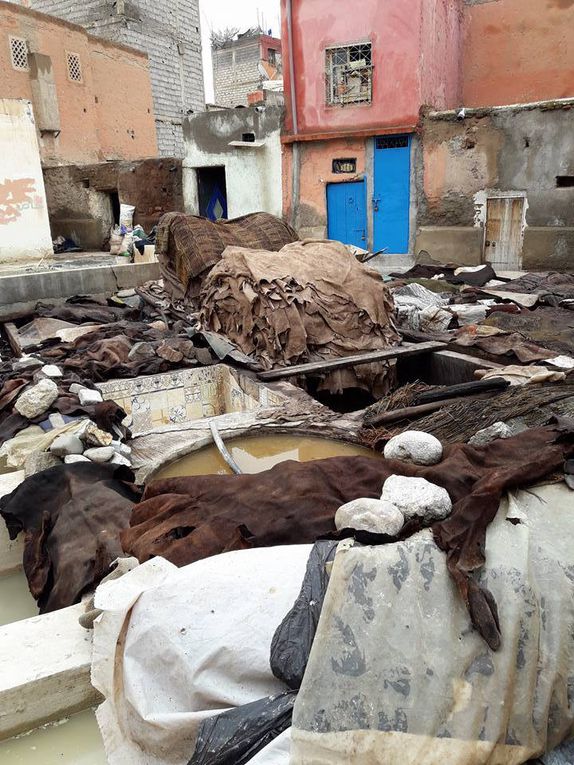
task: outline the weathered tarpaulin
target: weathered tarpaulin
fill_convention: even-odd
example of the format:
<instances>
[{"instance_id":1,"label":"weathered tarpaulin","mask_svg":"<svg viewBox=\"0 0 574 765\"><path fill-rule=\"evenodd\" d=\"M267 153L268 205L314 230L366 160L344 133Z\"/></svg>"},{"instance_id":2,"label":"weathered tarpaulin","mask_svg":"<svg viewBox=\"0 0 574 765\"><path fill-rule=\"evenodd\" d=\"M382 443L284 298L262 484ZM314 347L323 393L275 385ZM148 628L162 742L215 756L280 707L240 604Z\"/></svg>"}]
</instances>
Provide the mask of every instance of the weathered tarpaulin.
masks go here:
<instances>
[{"instance_id":1,"label":"weathered tarpaulin","mask_svg":"<svg viewBox=\"0 0 574 765\"><path fill-rule=\"evenodd\" d=\"M485 447L456 444L446 448L443 462L430 468L393 460L377 460L367 457L339 457L306 463L288 461L258 475L202 476L154 481L146 488L142 502L134 508L129 527L120 533L124 551L143 562L158 554L180 566L229 550L297 543L312 543L319 537L335 535L334 515L341 505L360 497L379 498L385 480L391 475L419 476L447 489L453 503L452 516L432 527L438 544L446 553L448 568L470 612L473 623L491 647L499 648L500 636L496 606L489 592L480 585L475 575L484 566L484 541L487 527L494 517L503 492L535 482L562 468L565 459L574 454L574 429L567 424L530 430L515 437L494 442ZM420 527L418 523L409 523L402 533L407 537Z\"/></svg>"},{"instance_id":2,"label":"weathered tarpaulin","mask_svg":"<svg viewBox=\"0 0 574 765\"><path fill-rule=\"evenodd\" d=\"M205 280L201 295L202 321L210 329L223 334L234 342L247 354L251 354L266 368L328 359L386 348L400 342L393 322L394 306L391 295L379 274L359 263L341 243L329 241L304 241L287 245L278 253L230 246ZM382 365L367 365L340 371L328 376L322 386L336 392L348 387L366 387L378 396L387 392L391 377Z\"/></svg>"},{"instance_id":3,"label":"weathered tarpaulin","mask_svg":"<svg viewBox=\"0 0 574 765\"><path fill-rule=\"evenodd\" d=\"M227 246L237 246L274 251L280 250L284 245L298 239L297 233L285 222L271 214L260 212L229 220L211 221L202 217L173 212L163 216L159 222L156 239L156 249L165 289L172 301L191 300L197 296L201 283L199 277L218 262Z\"/></svg>"}]
</instances>

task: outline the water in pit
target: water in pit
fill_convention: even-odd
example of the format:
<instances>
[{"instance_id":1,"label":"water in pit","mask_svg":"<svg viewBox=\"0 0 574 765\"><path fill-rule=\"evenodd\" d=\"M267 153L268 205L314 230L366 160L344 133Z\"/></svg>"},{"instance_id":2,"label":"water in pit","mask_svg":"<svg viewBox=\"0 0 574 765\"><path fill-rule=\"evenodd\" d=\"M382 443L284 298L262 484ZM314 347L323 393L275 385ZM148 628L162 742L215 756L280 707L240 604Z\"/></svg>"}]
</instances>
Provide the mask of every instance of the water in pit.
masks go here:
<instances>
[{"instance_id":1,"label":"water in pit","mask_svg":"<svg viewBox=\"0 0 574 765\"><path fill-rule=\"evenodd\" d=\"M280 434L272 435L250 436L235 438L226 442L227 449L243 472L252 474L265 471L286 460L294 460L302 462L338 456L366 456L376 458L382 455L357 445L316 437ZM216 474L231 474L231 470L221 456L214 444L189 454L164 467L154 475L154 479L186 476Z\"/></svg>"},{"instance_id":2,"label":"water in pit","mask_svg":"<svg viewBox=\"0 0 574 765\"><path fill-rule=\"evenodd\" d=\"M0 762L4 765L29 765L34 762L40 765L106 765L107 761L99 729L93 711L87 710L59 723L45 726L30 733L0 743Z\"/></svg>"},{"instance_id":3,"label":"water in pit","mask_svg":"<svg viewBox=\"0 0 574 765\"><path fill-rule=\"evenodd\" d=\"M19 571L14 573L0 576L0 626L8 624L38 615L38 609L36 603L29 590L27 580L23 571Z\"/></svg>"}]
</instances>

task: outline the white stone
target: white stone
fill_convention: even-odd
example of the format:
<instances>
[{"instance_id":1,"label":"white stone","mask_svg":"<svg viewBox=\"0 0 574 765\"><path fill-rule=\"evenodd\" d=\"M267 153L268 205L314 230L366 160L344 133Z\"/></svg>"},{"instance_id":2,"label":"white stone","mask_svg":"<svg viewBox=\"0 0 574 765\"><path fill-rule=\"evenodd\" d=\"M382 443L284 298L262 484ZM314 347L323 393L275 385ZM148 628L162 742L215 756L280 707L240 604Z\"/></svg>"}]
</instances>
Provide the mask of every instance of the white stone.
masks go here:
<instances>
[{"instance_id":1,"label":"white stone","mask_svg":"<svg viewBox=\"0 0 574 765\"><path fill-rule=\"evenodd\" d=\"M130 455L132 451L131 447L117 440L112 440L111 446L119 453L126 457Z\"/></svg>"},{"instance_id":2,"label":"white stone","mask_svg":"<svg viewBox=\"0 0 574 765\"><path fill-rule=\"evenodd\" d=\"M402 528L405 520L403 514L396 508L381 500L369 498L360 498L342 505L337 511L335 518L335 524L338 530L347 528L396 536Z\"/></svg>"},{"instance_id":3,"label":"white stone","mask_svg":"<svg viewBox=\"0 0 574 765\"><path fill-rule=\"evenodd\" d=\"M452 511L452 504L448 492L443 488L431 483L423 478L392 475L384 482L381 500L391 504L402 513L406 521L416 517L422 518L425 522L429 523L446 518Z\"/></svg>"},{"instance_id":4,"label":"white stone","mask_svg":"<svg viewBox=\"0 0 574 765\"><path fill-rule=\"evenodd\" d=\"M39 367L42 366L42 361L34 356L30 355L25 355L14 361L12 366L14 370L23 370L29 368Z\"/></svg>"},{"instance_id":5,"label":"white stone","mask_svg":"<svg viewBox=\"0 0 574 765\"><path fill-rule=\"evenodd\" d=\"M83 454L84 446L79 437L70 433L64 433L56 438L52 443L50 447L50 452L58 456L74 455Z\"/></svg>"},{"instance_id":6,"label":"white stone","mask_svg":"<svg viewBox=\"0 0 574 765\"><path fill-rule=\"evenodd\" d=\"M64 464L72 464L80 462L90 462L90 460L84 456L80 454L69 454L64 457Z\"/></svg>"},{"instance_id":7,"label":"white stone","mask_svg":"<svg viewBox=\"0 0 574 765\"><path fill-rule=\"evenodd\" d=\"M427 433L419 431L406 431L388 440L383 452L386 459L394 459L413 463L419 465L433 465L438 463L442 459L443 449L441 442L435 437Z\"/></svg>"},{"instance_id":8,"label":"white stone","mask_svg":"<svg viewBox=\"0 0 574 765\"><path fill-rule=\"evenodd\" d=\"M84 454L87 458L94 462L101 463L108 462L116 453L112 446L106 446L102 447L99 447L87 449Z\"/></svg>"},{"instance_id":9,"label":"white stone","mask_svg":"<svg viewBox=\"0 0 574 765\"><path fill-rule=\"evenodd\" d=\"M129 459L120 454L116 452L110 461L112 464L123 465L131 468L131 463Z\"/></svg>"},{"instance_id":10,"label":"white stone","mask_svg":"<svg viewBox=\"0 0 574 765\"><path fill-rule=\"evenodd\" d=\"M82 388L78 393L81 407L82 406L92 405L103 402L103 399L102 395L99 391L86 388Z\"/></svg>"},{"instance_id":11,"label":"white stone","mask_svg":"<svg viewBox=\"0 0 574 765\"><path fill-rule=\"evenodd\" d=\"M70 393L78 395L77 394L82 390L86 387L78 383L72 383L69 389Z\"/></svg>"},{"instance_id":12,"label":"white stone","mask_svg":"<svg viewBox=\"0 0 574 765\"><path fill-rule=\"evenodd\" d=\"M62 372L58 366L52 364L48 365L44 365L41 369L40 372L44 375L49 378L58 378L63 376Z\"/></svg>"},{"instance_id":13,"label":"white stone","mask_svg":"<svg viewBox=\"0 0 574 765\"><path fill-rule=\"evenodd\" d=\"M58 388L55 382L49 379L44 379L32 387L25 390L18 398L15 404L16 411L23 416L32 419L46 412L58 397Z\"/></svg>"},{"instance_id":14,"label":"white stone","mask_svg":"<svg viewBox=\"0 0 574 765\"><path fill-rule=\"evenodd\" d=\"M118 291L116 294L117 297L122 298L134 296L136 295L136 293L135 289L131 288L130 289L126 289Z\"/></svg>"},{"instance_id":15,"label":"white stone","mask_svg":"<svg viewBox=\"0 0 574 765\"><path fill-rule=\"evenodd\" d=\"M488 427L479 431L469 439L468 443L473 446L483 446L497 439L505 439L510 437L514 434L512 430L506 423L499 421Z\"/></svg>"}]
</instances>

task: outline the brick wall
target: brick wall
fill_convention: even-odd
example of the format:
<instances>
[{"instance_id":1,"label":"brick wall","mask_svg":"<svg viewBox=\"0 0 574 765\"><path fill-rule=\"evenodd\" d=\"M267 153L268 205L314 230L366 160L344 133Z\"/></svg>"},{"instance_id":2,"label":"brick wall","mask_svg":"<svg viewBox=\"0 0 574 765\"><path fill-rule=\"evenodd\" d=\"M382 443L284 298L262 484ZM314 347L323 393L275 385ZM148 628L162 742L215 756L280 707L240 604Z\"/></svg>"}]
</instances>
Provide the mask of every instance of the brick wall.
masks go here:
<instances>
[{"instance_id":1,"label":"brick wall","mask_svg":"<svg viewBox=\"0 0 574 765\"><path fill-rule=\"evenodd\" d=\"M233 107L240 105L248 105L248 94L258 89L261 82L261 76L258 70L258 65L261 59L261 53L259 37L254 37L244 41L240 40L227 45L223 48L212 50L214 77L214 87L215 103L220 106Z\"/></svg>"},{"instance_id":2,"label":"brick wall","mask_svg":"<svg viewBox=\"0 0 574 765\"><path fill-rule=\"evenodd\" d=\"M182 122L188 111L202 111L205 106L202 68L199 11L199 0L181 0L176 4L171 0L119 0L115 3L104 0L29 0L33 8L84 26L92 34L134 47L148 54L159 149L162 156L183 156L183 141Z\"/></svg>"}]
</instances>

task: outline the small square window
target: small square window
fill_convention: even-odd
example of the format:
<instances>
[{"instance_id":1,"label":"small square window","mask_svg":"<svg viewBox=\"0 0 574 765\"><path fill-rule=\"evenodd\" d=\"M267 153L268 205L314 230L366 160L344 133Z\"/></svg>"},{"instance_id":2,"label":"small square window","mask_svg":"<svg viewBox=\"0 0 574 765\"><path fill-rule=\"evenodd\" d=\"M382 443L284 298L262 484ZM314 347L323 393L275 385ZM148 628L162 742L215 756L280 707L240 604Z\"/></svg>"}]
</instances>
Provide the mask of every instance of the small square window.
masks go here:
<instances>
[{"instance_id":1,"label":"small square window","mask_svg":"<svg viewBox=\"0 0 574 765\"><path fill-rule=\"evenodd\" d=\"M14 69L24 71L29 70L28 57L28 47L26 39L10 37L11 62Z\"/></svg>"},{"instance_id":2,"label":"small square window","mask_svg":"<svg viewBox=\"0 0 574 765\"><path fill-rule=\"evenodd\" d=\"M71 81L82 83L82 74L80 58L78 54L69 52L67 55L67 62L68 76Z\"/></svg>"},{"instance_id":3,"label":"small square window","mask_svg":"<svg viewBox=\"0 0 574 765\"><path fill-rule=\"evenodd\" d=\"M341 159L334 159L332 163L332 170L334 174L356 174L357 162L356 158L345 158Z\"/></svg>"},{"instance_id":4,"label":"small square window","mask_svg":"<svg viewBox=\"0 0 574 765\"><path fill-rule=\"evenodd\" d=\"M342 105L358 103L372 103L372 76L373 72L371 43L356 44L326 49L326 99L328 105Z\"/></svg>"}]
</instances>

